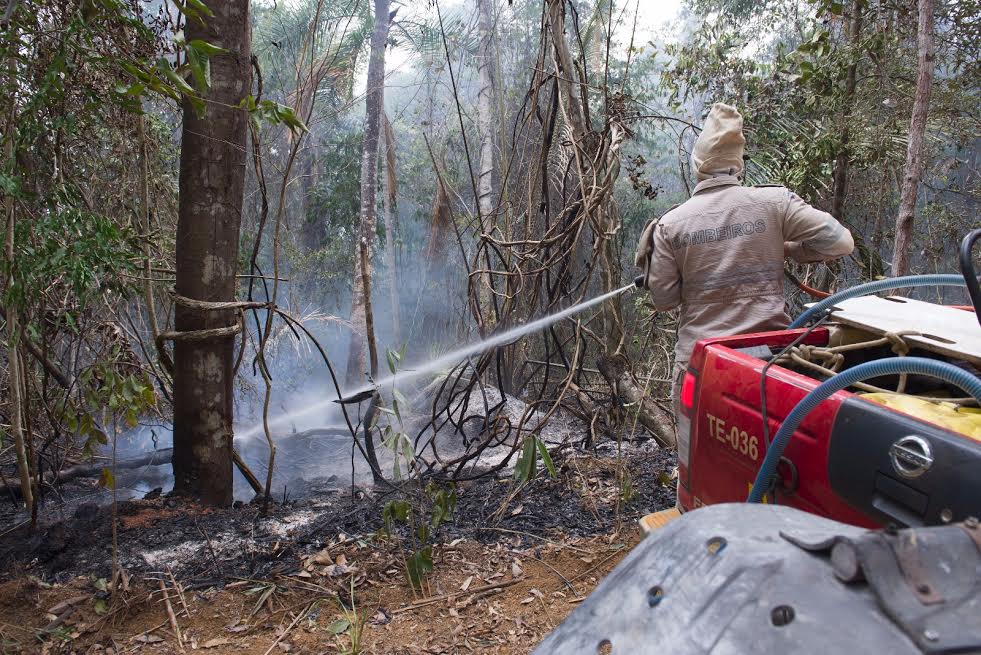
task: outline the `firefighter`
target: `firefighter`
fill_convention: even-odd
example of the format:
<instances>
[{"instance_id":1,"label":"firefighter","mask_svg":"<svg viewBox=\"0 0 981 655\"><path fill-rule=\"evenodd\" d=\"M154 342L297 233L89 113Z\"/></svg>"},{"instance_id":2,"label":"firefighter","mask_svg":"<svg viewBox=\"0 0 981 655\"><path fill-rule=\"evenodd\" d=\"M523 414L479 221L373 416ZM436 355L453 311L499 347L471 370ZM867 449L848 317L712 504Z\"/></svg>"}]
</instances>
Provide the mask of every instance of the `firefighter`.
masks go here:
<instances>
[{"instance_id":1,"label":"firefighter","mask_svg":"<svg viewBox=\"0 0 981 655\"><path fill-rule=\"evenodd\" d=\"M690 157L698 179L691 198L646 225L640 240L635 261L644 271L644 281L658 310L680 309L672 392L677 413L680 383L696 340L716 336L785 329L791 320L785 310L783 278L784 258L789 257L801 263L825 261L850 254L854 247L852 235L829 213L816 209L785 187L774 185L742 186L745 142L740 113L733 107L719 102L712 107Z\"/></svg>"}]
</instances>

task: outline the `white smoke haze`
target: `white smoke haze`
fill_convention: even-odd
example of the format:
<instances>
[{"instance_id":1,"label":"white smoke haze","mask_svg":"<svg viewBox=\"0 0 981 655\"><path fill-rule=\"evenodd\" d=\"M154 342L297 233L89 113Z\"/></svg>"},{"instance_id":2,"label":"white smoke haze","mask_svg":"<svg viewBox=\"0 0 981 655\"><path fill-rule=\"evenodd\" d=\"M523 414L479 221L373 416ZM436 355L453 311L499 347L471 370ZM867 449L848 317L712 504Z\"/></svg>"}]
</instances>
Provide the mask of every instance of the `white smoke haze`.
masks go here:
<instances>
[{"instance_id":1,"label":"white smoke haze","mask_svg":"<svg viewBox=\"0 0 981 655\"><path fill-rule=\"evenodd\" d=\"M464 437L447 426L440 435L416 433L431 414L434 390L429 384L463 361L493 346L511 343L545 324L519 326L480 345L467 303L467 269L456 241L442 244L442 257L427 257L424 251L432 235L432 205L436 184L431 162L424 162L425 173L409 168L401 153L419 151L423 133L431 138L438 159L457 155L444 141L459 128L450 103L427 104L419 92L431 71L402 42L389 50L386 77L386 108L395 129L400 181L414 179L413 185L400 184L396 208L397 242L396 272L387 270L384 236L380 228L373 256L372 297L379 362L378 381L384 406L391 407L393 382L410 403L402 409L405 433L421 444L438 437L448 453L465 451ZM277 318L264 353L273 381L267 426L277 446L272 493L277 500L301 488L301 481L327 480L336 475L337 485L371 484L370 470L350 437L335 387L319 351L301 332L298 337ZM292 256L309 249L304 232L295 225L285 233L280 275L295 281L281 283L277 302L305 325L330 358L345 395L373 386L364 371L359 377L365 384L354 389L343 389L350 331L351 272L318 269L320 262ZM235 385L234 445L257 478L264 483L269 453L263 421L263 382L253 364L257 340L256 323L265 324L262 310L245 317L250 336ZM172 447L171 427L162 421L122 434L117 441L117 460ZM485 413L484 398L517 425L528 406L521 400L489 386L469 399L469 405L450 409L455 422ZM120 491L133 497L160 487L167 494L173 483L169 463L117 473ZM357 217L326 214L298 218L313 221L320 249L353 247L354 236L349 226ZM656 7L639 4L637 43L641 44L679 14L677 1ZM461 226L473 218L463 214L473 199L454 195L468 192L466 183L451 190L454 219ZM571 429L570 418L559 414L540 436L557 441ZM360 130L364 103L353 103L336 129ZM386 349L406 351L397 380L391 380L385 358ZM458 82L462 96L476 95L476 80L468 67L462 68ZM395 339L390 302L393 279L402 320L400 341ZM376 436L376 450L384 473L391 475L395 458ZM250 501L254 492L236 468L235 499ZM450 2L443 10L469 16L472 2ZM297 185L287 194L288 214L308 204L298 200ZM368 403L347 407L353 425L359 426ZM511 448L503 444L494 452L486 452L482 464L492 465ZM331 149L334 133L321 133L322 144L311 135L311 147ZM632 20L618 20L617 38L626 41ZM271 253L266 242L260 258L264 272L271 270ZM361 65L355 80L354 96L363 89L365 70ZM264 285L254 284L253 299L265 300ZM483 422L470 419L465 430L476 434ZM402 14L433 11L421 6L402 8ZM525 430L538 425L536 414L530 415ZM464 164L451 161L442 163L449 171ZM316 116L311 126L314 136L319 128ZM391 418L385 414L378 421L383 427ZM330 196L334 189L317 190Z\"/></svg>"}]
</instances>

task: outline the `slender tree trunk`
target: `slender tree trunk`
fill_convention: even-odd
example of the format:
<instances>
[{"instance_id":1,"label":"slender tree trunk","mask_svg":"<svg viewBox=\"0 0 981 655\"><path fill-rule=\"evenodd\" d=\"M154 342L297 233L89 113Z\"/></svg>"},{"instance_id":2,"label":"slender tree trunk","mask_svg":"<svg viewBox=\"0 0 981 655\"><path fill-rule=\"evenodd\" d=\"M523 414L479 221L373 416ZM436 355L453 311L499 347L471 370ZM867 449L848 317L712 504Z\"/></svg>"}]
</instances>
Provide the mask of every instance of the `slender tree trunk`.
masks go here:
<instances>
[{"instance_id":1,"label":"slender tree trunk","mask_svg":"<svg viewBox=\"0 0 981 655\"><path fill-rule=\"evenodd\" d=\"M193 107L185 101L180 168L179 218L176 245L176 293L182 297L209 302L233 301L244 188L248 119L246 112L236 108L251 91L249 0L215 0L207 4L215 16L187 22L186 39L202 39L229 51L211 58L211 87L207 93L205 115L197 116ZM233 371L234 335L196 340L179 339L175 341L174 400L174 462L175 492L215 505L230 505L233 497L232 471ZM196 310L178 302L174 313L177 332L189 332L233 326L237 320L233 312Z\"/></svg>"},{"instance_id":2,"label":"slender tree trunk","mask_svg":"<svg viewBox=\"0 0 981 655\"><path fill-rule=\"evenodd\" d=\"M575 135L580 138L586 134L588 130L581 93L581 84L575 80L578 76L568 44L565 33L565 0L548 0L548 18L554 58L557 62L559 87L565 100L563 111L563 117L571 126Z\"/></svg>"},{"instance_id":3,"label":"slender tree trunk","mask_svg":"<svg viewBox=\"0 0 981 655\"><path fill-rule=\"evenodd\" d=\"M367 81L366 110L362 155L360 221L357 249L363 243L367 252L368 280L371 273L370 269L376 226L377 167L379 136L384 100L385 50L390 25L389 0L374 0L374 29L371 40ZM346 379L348 386L354 385L361 381L366 370L365 361L365 339L366 335L365 294L363 285L362 258L356 255L353 285L351 318L352 332L347 362Z\"/></svg>"},{"instance_id":4,"label":"slender tree trunk","mask_svg":"<svg viewBox=\"0 0 981 655\"><path fill-rule=\"evenodd\" d=\"M583 204L580 212L595 212L597 226L593 237L600 244L591 246L600 250L599 275L602 291L611 291L619 285L621 267L616 255L612 236L619 225L615 207L609 204L609 198L589 186L596 180L609 180L609 186L606 193L610 193L619 173L619 159L616 153L626 136L619 125L611 123L610 143L603 158L590 151L598 141L591 128L587 110L586 81L575 66L565 33L565 0L548 0L548 18L554 58L558 70L562 117L572 129L573 140L584 150L572 155L578 158L575 167L579 178L578 193ZM604 345L609 355L618 352L623 341L623 328L619 305L612 301L602 306ZM574 249L579 251L572 263L573 279L578 278L580 267L579 263L587 258L587 244L581 240Z\"/></svg>"},{"instance_id":5,"label":"slender tree trunk","mask_svg":"<svg viewBox=\"0 0 981 655\"><path fill-rule=\"evenodd\" d=\"M141 219L138 227L144 232L143 247L144 300L146 306L148 324L153 342L158 344L156 339L160 332L156 310L152 278L152 262L149 236L151 231L149 181L149 162L145 122L145 118L142 114L138 119L138 136L140 143L140 207ZM172 375L173 369L172 363L163 343L159 343L157 350L159 366L164 370L163 375L168 376Z\"/></svg>"},{"instance_id":6,"label":"slender tree trunk","mask_svg":"<svg viewBox=\"0 0 981 655\"><path fill-rule=\"evenodd\" d=\"M480 228L483 233L490 233L494 225L495 192L494 187L494 133L496 122L495 110L496 102L496 42L494 34L494 0L477 0L479 41L477 59L479 86L478 91L477 124L479 139L479 156L477 190L477 207L480 218ZM493 312L493 278L489 271L479 277L478 301L481 313L480 322L485 333L493 329L496 312ZM489 270L491 261L489 254L485 249L482 265Z\"/></svg>"},{"instance_id":7,"label":"slender tree trunk","mask_svg":"<svg viewBox=\"0 0 981 655\"><path fill-rule=\"evenodd\" d=\"M478 16L479 41L477 63L479 81L478 100L478 128L480 144L479 157L478 192L478 206L482 220L482 228L485 232L490 229L494 203L494 144L496 75L495 66L496 59L494 31L494 0L478 0Z\"/></svg>"},{"instance_id":8,"label":"slender tree trunk","mask_svg":"<svg viewBox=\"0 0 981 655\"><path fill-rule=\"evenodd\" d=\"M27 436L24 427L24 387L22 383L24 377L22 373L23 362L19 340L19 328L15 310L8 313L7 326L9 402L10 410L10 432L14 438L15 454L20 482L21 495L28 511L33 511L33 493L27 443Z\"/></svg>"},{"instance_id":9,"label":"slender tree trunk","mask_svg":"<svg viewBox=\"0 0 981 655\"><path fill-rule=\"evenodd\" d=\"M919 0L918 34L918 74L909 134L907 157L899 210L896 223L892 271L894 277L905 275L909 267L909 252L912 247L912 231L919 186L924 170L923 150L934 71L935 50L934 37L934 0Z\"/></svg>"},{"instance_id":10,"label":"slender tree trunk","mask_svg":"<svg viewBox=\"0 0 981 655\"><path fill-rule=\"evenodd\" d=\"M857 85L858 49L860 45L863 20L863 12L864 4L863 0L855 0L852 9L853 13L849 27L849 35L852 51L852 59L846 74L846 84L842 112L842 120L841 143L836 157L833 181L832 215L839 220L844 219L844 205L847 193L848 172L850 153L849 149L851 117Z\"/></svg>"},{"instance_id":11,"label":"slender tree trunk","mask_svg":"<svg viewBox=\"0 0 981 655\"><path fill-rule=\"evenodd\" d=\"M454 237L452 224L453 218L445 181L437 170L436 193L433 206L429 239L423 254L425 265L425 275L421 301L423 309L422 338L418 344L423 350L443 344L450 332L451 313L449 309L452 305L447 264L450 245Z\"/></svg>"},{"instance_id":12,"label":"slender tree trunk","mask_svg":"<svg viewBox=\"0 0 981 655\"><path fill-rule=\"evenodd\" d=\"M392 340L395 346L399 347L402 343L401 330L401 316L397 275L396 248L395 242L396 222L395 218L397 194L397 183L395 145L394 132L387 116L382 111L384 123L383 135L384 139L384 169L385 191L383 203L383 212L386 240L386 263L389 275L390 306L392 329Z\"/></svg>"},{"instance_id":13,"label":"slender tree trunk","mask_svg":"<svg viewBox=\"0 0 981 655\"><path fill-rule=\"evenodd\" d=\"M29 512L33 510L33 493L24 427L24 388L21 382L23 378L21 369L23 364L20 345L19 311L17 307L10 307L6 314L6 332L8 351L8 373L10 416L10 432L14 439L16 460L20 481L22 497ZM13 284L14 250L14 240L16 216L15 198L7 193L4 198L4 205L6 224L4 256L11 269L10 276L4 282L4 291ZM15 165L14 146L14 139L16 119L16 99L11 95L5 132L4 151L5 162ZM10 88L14 88L17 73L15 60L12 56L8 61L7 71L10 76ZM13 33L8 43L14 43Z\"/></svg>"}]
</instances>

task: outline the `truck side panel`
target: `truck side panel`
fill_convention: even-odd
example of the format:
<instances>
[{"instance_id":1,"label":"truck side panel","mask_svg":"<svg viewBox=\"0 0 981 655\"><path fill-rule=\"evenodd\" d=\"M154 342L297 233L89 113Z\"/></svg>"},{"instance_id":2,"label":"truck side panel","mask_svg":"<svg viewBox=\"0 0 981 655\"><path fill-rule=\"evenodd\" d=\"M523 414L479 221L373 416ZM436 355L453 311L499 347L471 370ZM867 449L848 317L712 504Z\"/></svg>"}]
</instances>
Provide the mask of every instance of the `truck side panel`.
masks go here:
<instances>
[{"instance_id":1,"label":"truck side panel","mask_svg":"<svg viewBox=\"0 0 981 655\"><path fill-rule=\"evenodd\" d=\"M761 409L760 383L765 362L732 349L764 344L777 348L786 344L774 342L774 332L728 340L713 340L691 359L698 370L698 392L691 423L692 437L688 476L689 488L678 490L681 503L686 510L704 504L744 501L766 452ZM844 502L830 486L828 471L829 442L837 411L842 401L853 394L839 392L823 403L805 419L791 440L784 454L785 460L778 469L781 481L775 495L775 502L856 525L876 528L876 523ZM766 390L769 438L773 439L781 422L799 401L817 385L816 381L778 366L768 369ZM780 342L789 342L799 335L799 331L780 333ZM813 334L808 341L819 341L827 336ZM773 493L766 500L774 503Z\"/></svg>"}]
</instances>

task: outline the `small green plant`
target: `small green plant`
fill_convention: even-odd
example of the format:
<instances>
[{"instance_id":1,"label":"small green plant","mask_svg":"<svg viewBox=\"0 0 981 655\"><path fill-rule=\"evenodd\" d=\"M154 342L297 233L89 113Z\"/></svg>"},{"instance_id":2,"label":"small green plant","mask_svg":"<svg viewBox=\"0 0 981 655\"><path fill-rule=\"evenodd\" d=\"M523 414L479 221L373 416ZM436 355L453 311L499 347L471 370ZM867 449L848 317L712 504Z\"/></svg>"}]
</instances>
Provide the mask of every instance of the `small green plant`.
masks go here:
<instances>
[{"instance_id":1,"label":"small green plant","mask_svg":"<svg viewBox=\"0 0 981 655\"><path fill-rule=\"evenodd\" d=\"M424 493L429 515L416 511L408 500L394 500L386 504L383 509L383 533L390 538L396 535L396 524L404 524L408 529L410 544L410 553L403 562L407 580L414 591L424 592L427 576L434 569L433 552L433 539L441 525L452 519L457 504L457 492L454 484L443 487L430 480L425 488Z\"/></svg>"},{"instance_id":2,"label":"small green plant","mask_svg":"<svg viewBox=\"0 0 981 655\"><path fill-rule=\"evenodd\" d=\"M122 573L118 561L118 539L116 486L114 474L117 437L121 427L134 428L138 425L140 417L156 408L156 397L152 383L147 375L134 366L128 365L120 346L115 345L106 361L86 368L78 376L84 402L78 406L71 405L67 397L62 402L60 408L65 425L83 439L83 453L90 457L99 446L110 444L107 429L112 436L110 465L102 469L99 479L99 486L112 491L112 553L113 571L110 587L115 598L116 584ZM90 413L86 408L98 408Z\"/></svg>"},{"instance_id":3,"label":"small green plant","mask_svg":"<svg viewBox=\"0 0 981 655\"><path fill-rule=\"evenodd\" d=\"M251 596L257 596L257 600L253 608L249 614L246 620L251 620L270 600L277 590L276 583L262 583L248 589L244 593Z\"/></svg>"},{"instance_id":4,"label":"small green plant","mask_svg":"<svg viewBox=\"0 0 981 655\"><path fill-rule=\"evenodd\" d=\"M362 652L364 628L367 622L367 612L358 612L355 600L354 583L352 578L350 590L351 609L341 605L342 616L327 626L326 630L335 636L339 653L343 655L358 655Z\"/></svg>"},{"instance_id":5,"label":"small green plant","mask_svg":"<svg viewBox=\"0 0 981 655\"><path fill-rule=\"evenodd\" d=\"M393 476L395 480L402 480L402 461L408 476L414 471L415 453L411 440L404 426L403 411L409 407L408 399L392 384L392 402L390 408L381 406L377 407L381 413L389 416L387 423L380 427L383 445L393 453ZM392 375L396 375L403 360L405 345L399 350L386 349L386 363Z\"/></svg>"},{"instance_id":6,"label":"small green plant","mask_svg":"<svg viewBox=\"0 0 981 655\"><path fill-rule=\"evenodd\" d=\"M156 398L153 386L147 375L142 373L129 373L123 370L126 366L117 366L111 363L121 361L121 351L116 346L107 358L108 364L99 364L85 369L78 375L84 401L79 407L70 405L66 399L62 407L62 413L65 424L70 430L83 438L83 454L91 456L99 445L108 445L109 439L104 427L115 428L119 420L128 428L136 428L140 416L156 408ZM86 408L98 408L98 414L89 413Z\"/></svg>"},{"instance_id":7,"label":"small green plant","mask_svg":"<svg viewBox=\"0 0 981 655\"><path fill-rule=\"evenodd\" d=\"M552 479L557 478L557 473L544 441L532 433L524 441L521 454L514 468L514 478L520 483L529 481L535 477L537 470L537 461L540 455L544 467Z\"/></svg>"}]
</instances>

